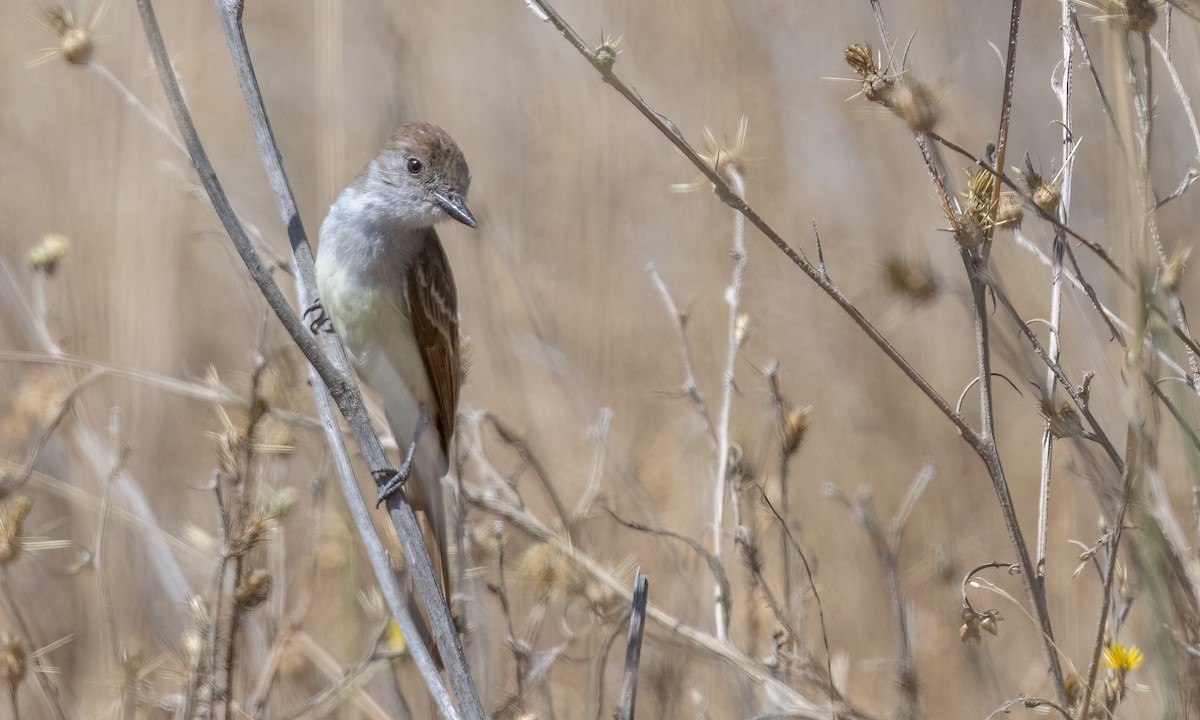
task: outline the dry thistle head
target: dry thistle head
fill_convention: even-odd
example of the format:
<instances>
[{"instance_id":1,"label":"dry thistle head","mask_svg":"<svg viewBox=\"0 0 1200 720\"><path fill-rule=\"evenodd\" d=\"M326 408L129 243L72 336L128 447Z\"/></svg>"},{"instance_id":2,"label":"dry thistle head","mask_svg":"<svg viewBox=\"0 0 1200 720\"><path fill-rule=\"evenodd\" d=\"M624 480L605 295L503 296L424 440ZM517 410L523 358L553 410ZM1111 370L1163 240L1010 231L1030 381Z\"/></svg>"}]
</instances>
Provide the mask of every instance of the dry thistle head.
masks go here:
<instances>
[{"instance_id":1,"label":"dry thistle head","mask_svg":"<svg viewBox=\"0 0 1200 720\"><path fill-rule=\"evenodd\" d=\"M81 24L76 21L72 12L60 6L51 6L43 8L40 24L55 36L58 46L45 50L35 63L43 62L58 55L70 64L80 66L89 64L94 54L95 46L92 31L103 12L104 6L99 9L87 23Z\"/></svg>"},{"instance_id":2,"label":"dry thistle head","mask_svg":"<svg viewBox=\"0 0 1200 720\"><path fill-rule=\"evenodd\" d=\"M1023 166L1020 170L1021 175L1034 204L1048 214L1054 214L1062 198L1060 190L1056 186L1055 182L1044 177L1033 167L1031 157L1026 153Z\"/></svg>"},{"instance_id":3,"label":"dry thistle head","mask_svg":"<svg viewBox=\"0 0 1200 720\"><path fill-rule=\"evenodd\" d=\"M748 117L742 115L734 141L730 143L726 141L718 142L710 129L704 128L703 133L707 151L697 153L716 173L736 188L743 176L746 169L747 161L746 151L747 145ZM716 189L705 176L701 175L690 182L672 185L671 189L676 192L690 192L707 186Z\"/></svg>"},{"instance_id":4,"label":"dry thistle head","mask_svg":"<svg viewBox=\"0 0 1200 720\"><path fill-rule=\"evenodd\" d=\"M572 560L556 547L548 543L537 543L525 551L518 562L518 573L530 583L535 594L540 599L545 600L564 597L577 592L582 588L582 582Z\"/></svg>"},{"instance_id":5,"label":"dry thistle head","mask_svg":"<svg viewBox=\"0 0 1200 720\"><path fill-rule=\"evenodd\" d=\"M471 560L474 565L478 567L489 565L502 549L504 541L503 524L498 520L493 520L489 522L473 523L469 530Z\"/></svg>"},{"instance_id":6,"label":"dry thistle head","mask_svg":"<svg viewBox=\"0 0 1200 720\"><path fill-rule=\"evenodd\" d=\"M20 495L10 499L0 510L0 566L7 565L20 556L23 548L23 539L21 535L23 524L33 506L33 502L28 496Z\"/></svg>"},{"instance_id":7,"label":"dry thistle head","mask_svg":"<svg viewBox=\"0 0 1200 720\"><path fill-rule=\"evenodd\" d=\"M868 43L856 43L846 47L844 51L844 58L853 71L865 80L879 76L879 68L874 56L872 46Z\"/></svg>"},{"instance_id":8,"label":"dry thistle head","mask_svg":"<svg viewBox=\"0 0 1200 720\"><path fill-rule=\"evenodd\" d=\"M799 449L808 430L814 410L812 405L799 408L792 408L783 413L780 419L781 443L781 451L784 458L792 457Z\"/></svg>"},{"instance_id":9,"label":"dry thistle head","mask_svg":"<svg viewBox=\"0 0 1200 720\"><path fill-rule=\"evenodd\" d=\"M919 304L933 300L939 292L939 288L936 277L926 263L897 256L893 256L884 261L883 270L885 286L891 291Z\"/></svg>"},{"instance_id":10,"label":"dry thistle head","mask_svg":"<svg viewBox=\"0 0 1200 720\"><path fill-rule=\"evenodd\" d=\"M1131 32L1146 33L1154 26L1158 17L1158 10L1150 0L1124 0L1124 5L1122 17L1124 23Z\"/></svg>"},{"instance_id":11,"label":"dry thistle head","mask_svg":"<svg viewBox=\"0 0 1200 720\"><path fill-rule=\"evenodd\" d=\"M271 527L271 517L268 511L262 507L256 507L248 513L241 531L233 542L233 552L237 555L243 555L249 552L263 542Z\"/></svg>"},{"instance_id":12,"label":"dry thistle head","mask_svg":"<svg viewBox=\"0 0 1200 720\"><path fill-rule=\"evenodd\" d=\"M236 604L244 610L252 609L261 604L269 597L273 582L271 574L265 569L259 568L253 570L243 578L235 590L234 599Z\"/></svg>"},{"instance_id":13,"label":"dry thistle head","mask_svg":"<svg viewBox=\"0 0 1200 720\"><path fill-rule=\"evenodd\" d=\"M915 79L911 74L889 76L882 72L869 44L863 43L849 45L844 51L845 60L862 81L862 93L867 100L885 106L904 121L913 132L926 132L932 130L940 118L940 109L934 92L925 84Z\"/></svg>"},{"instance_id":14,"label":"dry thistle head","mask_svg":"<svg viewBox=\"0 0 1200 720\"><path fill-rule=\"evenodd\" d=\"M955 239L963 247L972 250L980 247L987 238L987 230L993 221L996 204L992 202L993 175L982 168L969 177L968 189L964 194L966 201L966 207L962 209L957 218L951 218Z\"/></svg>"},{"instance_id":15,"label":"dry thistle head","mask_svg":"<svg viewBox=\"0 0 1200 720\"><path fill-rule=\"evenodd\" d=\"M21 637L14 635L0 635L0 675L8 685L13 692L28 675L28 649Z\"/></svg>"},{"instance_id":16,"label":"dry thistle head","mask_svg":"<svg viewBox=\"0 0 1200 720\"><path fill-rule=\"evenodd\" d=\"M62 259L69 253L71 245L68 236L55 233L48 233L34 246L29 250L26 256L26 261L30 269L34 272L52 276L57 269Z\"/></svg>"},{"instance_id":17,"label":"dry thistle head","mask_svg":"<svg viewBox=\"0 0 1200 720\"><path fill-rule=\"evenodd\" d=\"M23 442L30 433L36 431L50 423L57 414L66 398L67 392L58 373L45 369L33 369L25 373L16 389L10 388L11 396L11 405L8 413L0 423L0 441L16 444Z\"/></svg>"},{"instance_id":18,"label":"dry thistle head","mask_svg":"<svg viewBox=\"0 0 1200 720\"><path fill-rule=\"evenodd\" d=\"M1017 193L1011 192L1001 193L1001 199L996 216L996 228L1015 229L1020 227L1024 216L1024 201Z\"/></svg>"},{"instance_id":19,"label":"dry thistle head","mask_svg":"<svg viewBox=\"0 0 1200 720\"><path fill-rule=\"evenodd\" d=\"M614 39L611 35L601 32L600 40L593 52L595 59L606 71L611 69L620 53L618 48L623 36L619 36Z\"/></svg>"}]
</instances>

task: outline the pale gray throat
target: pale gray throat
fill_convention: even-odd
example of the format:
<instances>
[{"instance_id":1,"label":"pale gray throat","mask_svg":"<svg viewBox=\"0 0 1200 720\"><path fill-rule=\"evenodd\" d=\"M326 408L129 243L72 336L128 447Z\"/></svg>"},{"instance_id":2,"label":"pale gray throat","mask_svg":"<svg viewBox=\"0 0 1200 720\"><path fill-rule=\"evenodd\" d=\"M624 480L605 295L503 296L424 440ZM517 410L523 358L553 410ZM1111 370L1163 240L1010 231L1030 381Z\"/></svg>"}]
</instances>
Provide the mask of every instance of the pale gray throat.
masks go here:
<instances>
[{"instance_id":1,"label":"pale gray throat","mask_svg":"<svg viewBox=\"0 0 1200 720\"><path fill-rule=\"evenodd\" d=\"M365 199L366 192L353 186L347 188L335 203L335 209L325 223L331 226L323 228L322 240L339 260L343 267L353 268L354 275L371 285L394 285L404 279L414 257L423 244L425 234L431 231L431 227L415 227L398 221L386 204Z\"/></svg>"}]
</instances>

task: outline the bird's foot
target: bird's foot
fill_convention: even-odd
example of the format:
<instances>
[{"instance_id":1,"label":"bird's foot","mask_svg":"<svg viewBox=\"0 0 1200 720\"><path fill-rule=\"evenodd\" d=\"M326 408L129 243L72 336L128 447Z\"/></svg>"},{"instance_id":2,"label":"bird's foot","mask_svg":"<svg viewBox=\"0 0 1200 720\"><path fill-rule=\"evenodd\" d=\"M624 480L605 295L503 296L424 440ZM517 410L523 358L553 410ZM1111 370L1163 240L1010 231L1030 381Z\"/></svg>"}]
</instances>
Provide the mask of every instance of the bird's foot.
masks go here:
<instances>
[{"instance_id":1,"label":"bird's foot","mask_svg":"<svg viewBox=\"0 0 1200 720\"><path fill-rule=\"evenodd\" d=\"M387 499L401 488L410 476L416 445L416 439L408 447L404 461L399 469L387 468L372 472L373 476L379 489L376 508L380 507Z\"/></svg>"},{"instance_id":2,"label":"bird's foot","mask_svg":"<svg viewBox=\"0 0 1200 720\"><path fill-rule=\"evenodd\" d=\"M395 494L405 483L410 475L411 463L405 463L400 469L388 468L371 472L378 488L378 494L376 508L382 506L388 498Z\"/></svg>"},{"instance_id":3,"label":"bird's foot","mask_svg":"<svg viewBox=\"0 0 1200 720\"><path fill-rule=\"evenodd\" d=\"M328 331L332 329L332 322L324 310L320 300L316 300L303 311L302 318L307 320L311 315L313 317L310 322L309 329L314 335L322 331Z\"/></svg>"}]
</instances>

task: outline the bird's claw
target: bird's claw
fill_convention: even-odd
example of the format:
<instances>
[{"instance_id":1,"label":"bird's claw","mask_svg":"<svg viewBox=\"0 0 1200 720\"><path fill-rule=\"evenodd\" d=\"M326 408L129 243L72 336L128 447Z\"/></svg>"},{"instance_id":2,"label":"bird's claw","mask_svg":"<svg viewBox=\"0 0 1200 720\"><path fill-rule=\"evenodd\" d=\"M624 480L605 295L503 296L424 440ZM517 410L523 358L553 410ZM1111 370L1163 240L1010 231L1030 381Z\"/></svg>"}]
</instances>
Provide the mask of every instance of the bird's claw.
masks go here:
<instances>
[{"instance_id":1,"label":"bird's claw","mask_svg":"<svg viewBox=\"0 0 1200 720\"><path fill-rule=\"evenodd\" d=\"M372 472L373 477L379 487L376 508L382 506L386 500L402 488L410 475L411 463L407 461L400 469L388 468Z\"/></svg>"},{"instance_id":2,"label":"bird's claw","mask_svg":"<svg viewBox=\"0 0 1200 720\"><path fill-rule=\"evenodd\" d=\"M302 318L309 319L310 315L314 316L310 322L309 329L314 335L322 331L327 331L332 329L332 322L324 310L320 300L316 300L303 311Z\"/></svg>"}]
</instances>

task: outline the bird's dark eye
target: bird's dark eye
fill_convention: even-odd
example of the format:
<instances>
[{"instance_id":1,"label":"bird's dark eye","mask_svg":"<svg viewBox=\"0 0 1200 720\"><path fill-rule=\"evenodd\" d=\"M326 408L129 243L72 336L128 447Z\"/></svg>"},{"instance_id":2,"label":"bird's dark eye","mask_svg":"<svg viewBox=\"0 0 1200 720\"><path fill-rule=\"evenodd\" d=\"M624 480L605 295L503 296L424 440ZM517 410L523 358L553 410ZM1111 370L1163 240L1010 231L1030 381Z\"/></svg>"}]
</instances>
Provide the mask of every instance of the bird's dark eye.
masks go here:
<instances>
[{"instance_id":1,"label":"bird's dark eye","mask_svg":"<svg viewBox=\"0 0 1200 720\"><path fill-rule=\"evenodd\" d=\"M421 172L423 168L423 163L418 158L410 157L407 161L407 168L410 173L417 174Z\"/></svg>"}]
</instances>

